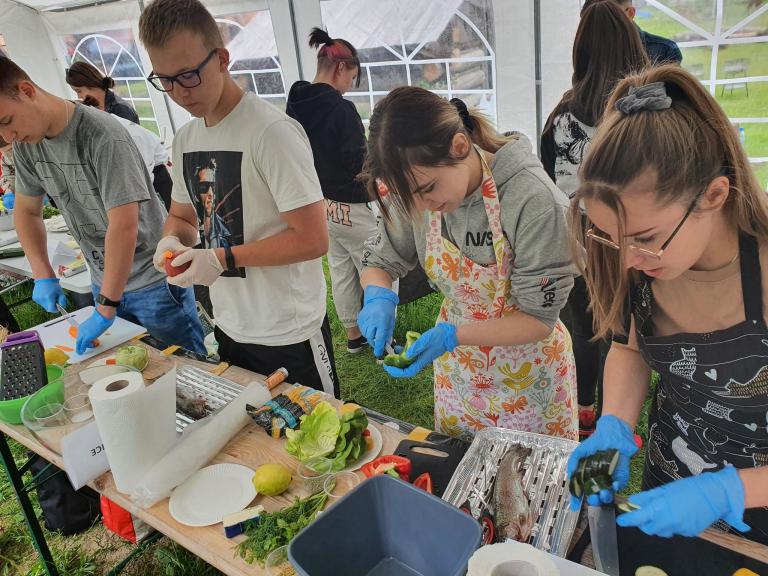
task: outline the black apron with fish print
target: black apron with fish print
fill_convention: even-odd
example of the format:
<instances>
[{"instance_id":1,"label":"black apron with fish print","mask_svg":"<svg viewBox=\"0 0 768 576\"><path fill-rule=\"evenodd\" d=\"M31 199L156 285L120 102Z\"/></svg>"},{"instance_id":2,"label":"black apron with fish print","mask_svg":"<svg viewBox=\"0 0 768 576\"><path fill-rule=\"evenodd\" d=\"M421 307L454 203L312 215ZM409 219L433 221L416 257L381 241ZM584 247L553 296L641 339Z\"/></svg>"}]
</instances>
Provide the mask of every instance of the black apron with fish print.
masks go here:
<instances>
[{"instance_id":1,"label":"black apron with fish print","mask_svg":"<svg viewBox=\"0 0 768 576\"><path fill-rule=\"evenodd\" d=\"M650 277L645 277L636 288L632 301L639 347L646 361L661 377L649 415L649 439L647 445L643 485L647 489L702 472L719 470L727 463L741 469L768 465L768 332L763 315L761 274L757 240L753 237L741 236L739 242L742 289L746 320L730 328L702 334L684 333L661 337L654 336L652 317L654 303ZM746 510L744 521L753 528L742 535L768 545L768 508ZM727 528L727 524L719 522L716 527Z\"/></svg>"}]
</instances>

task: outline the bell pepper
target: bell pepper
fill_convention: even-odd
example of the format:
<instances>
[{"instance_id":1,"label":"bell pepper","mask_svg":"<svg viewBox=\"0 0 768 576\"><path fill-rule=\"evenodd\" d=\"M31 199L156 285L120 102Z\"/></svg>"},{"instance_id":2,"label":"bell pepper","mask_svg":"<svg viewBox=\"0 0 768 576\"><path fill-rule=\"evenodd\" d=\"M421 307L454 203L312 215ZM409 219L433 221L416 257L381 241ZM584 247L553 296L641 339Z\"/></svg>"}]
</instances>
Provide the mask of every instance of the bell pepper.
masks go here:
<instances>
[{"instance_id":1,"label":"bell pepper","mask_svg":"<svg viewBox=\"0 0 768 576\"><path fill-rule=\"evenodd\" d=\"M433 495L433 485L430 473L426 472L417 477L413 482L413 485L418 488L420 488Z\"/></svg>"},{"instance_id":2,"label":"bell pepper","mask_svg":"<svg viewBox=\"0 0 768 576\"><path fill-rule=\"evenodd\" d=\"M381 474L388 474L399 478L408 482L412 468L412 464L409 459L401 456L393 455L385 455L377 458L371 462L364 465L361 470L365 476L369 478Z\"/></svg>"},{"instance_id":3,"label":"bell pepper","mask_svg":"<svg viewBox=\"0 0 768 576\"><path fill-rule=\"evenodd\" d=\"M403 369L408 367L414 362L415 358L410 358L406 356L406 352L411 346L421 335L420 333L413 331L408 331L406 334L406 343L402 350L399 354L393 354L387 355L382 362L386 365L392 366Z\"/></svg>"}]
</instances>

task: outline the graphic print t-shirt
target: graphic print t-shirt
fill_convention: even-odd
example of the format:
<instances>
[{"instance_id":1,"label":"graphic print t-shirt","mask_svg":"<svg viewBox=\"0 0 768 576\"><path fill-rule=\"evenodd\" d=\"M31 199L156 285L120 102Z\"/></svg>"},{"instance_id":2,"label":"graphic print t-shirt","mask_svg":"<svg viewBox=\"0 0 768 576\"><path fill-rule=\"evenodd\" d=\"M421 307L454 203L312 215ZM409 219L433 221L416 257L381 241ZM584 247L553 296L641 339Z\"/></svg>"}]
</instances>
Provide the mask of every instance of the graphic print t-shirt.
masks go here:
<instances>
[{"instance_id":1,"label":"graphic print t-shirt","mask_svg":"<svg viewBox=\"0 0 768 576\"><path fill-rule=\"evenodd\" d=\"M320 201L323 197L314 167L310 145L303 130L298 123L251 93L246 93L229 115L213 127L206 127L203 119L195 119L180 129L173 142L173 201L193 205L197 214L199 231L203 247L212 248L240 245L272 236L288 228L280 214ZM239 342L274 346L293 344L307 340L319 330L325 315L326 288L320 258L309 261L280 266L241 268L234 272L227 272L210 287L216 324L230 337Z\"/></svg>"},{"instance_id":2,"label":"graphic print t-shirt","mask_svg":"<svg viewBox=\"0 0 768 576\"><path fill-rule=\"evenodd\" d=\"M575 194L580 184L578 176L578 171L595 132L595 128L582 122L570 112L566 112L555 117L552 127L552 134L545 136L553 140L554 164L554 179L558 187L570 198Z\"/></svg>"},{"instance_id":3,"label":"graphic print t-shirt","mask_svg":"<svg viewBox=\"0 0 768 576\"><path fill-rule=\"evenodd\" d=\"M163 280L164 276L153 268L152 258L161 234L166 212L153 188L143 161L134 141L117 119L101 111L78 104L66 129L56 137L36 144L14 143L17 192L29 196L50 195L61 211L72 235L79 245L88 263L93 282L98 286L102 286L105 261L105 238L109 221L107 213L113 208L134 202L139 204L139 223L133 262L125 291L132 291L141 289Z\"/></svg>"}]
</instances>

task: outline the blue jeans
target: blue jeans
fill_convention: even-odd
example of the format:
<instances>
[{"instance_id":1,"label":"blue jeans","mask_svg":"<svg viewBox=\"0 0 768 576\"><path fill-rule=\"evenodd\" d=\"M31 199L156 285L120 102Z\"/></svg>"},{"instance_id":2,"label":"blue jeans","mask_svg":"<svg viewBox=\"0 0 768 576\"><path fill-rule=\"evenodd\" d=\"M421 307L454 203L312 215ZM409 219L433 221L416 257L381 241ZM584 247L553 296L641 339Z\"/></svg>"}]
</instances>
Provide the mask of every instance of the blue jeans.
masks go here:
<instances>
[{"instance_id":1,"label":"blue jeans","mask_svg":"<svg viewBox=\"0 0 768 576\"><path fill-rule=\"evenodd\" d=\"M181 288L162 281L145 288L124 293L116 313L119 317L142 326L153 336L171 345L174 344L205 355L206 351L203 343L204 333L196 310L194 294L192 288ZM101 288L93 284L92 289L95 299Z\"/></svg>"}]
</instances>

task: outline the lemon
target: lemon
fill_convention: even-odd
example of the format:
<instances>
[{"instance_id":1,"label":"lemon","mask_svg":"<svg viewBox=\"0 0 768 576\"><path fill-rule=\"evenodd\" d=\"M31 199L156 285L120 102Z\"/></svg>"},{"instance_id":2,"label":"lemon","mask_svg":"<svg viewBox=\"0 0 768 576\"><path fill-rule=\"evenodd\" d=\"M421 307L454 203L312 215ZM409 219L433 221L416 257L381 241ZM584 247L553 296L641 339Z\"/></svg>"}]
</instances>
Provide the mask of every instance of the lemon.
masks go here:
<instances>
[{"instance_id":1,"label":"lemon","mask_svg":"<svg viewBox=\"0 0 768 576\"><path fill-rule=\"evenodd\" d=\"M58 348L46 348L44 352L44 357L46 365L58 365L62 366L66 364L70 357Z\"/></svg>"},{"instance_id":2,"label":"lemon","mask_svg":"<svg viewBox=\"0 0 768 576\"><path fill-rule=\"evenodd\" d=\"M348 413L354 412L356 410L360 408L360 406L354 403L344 403L339 410L339 414L342 416Z\"/></svg>"},{"instance_id":3,"label":"lemon","mask_svg":"<svg viewBox=\"0 0 768 576\"><path fill-rule=\"evenodd\" d=\"M290 471L280 464L265 464L258 467L253 478L253 483L255 488L259 494L267 496L276 496L286 491L291 482L292 478Z\"/></svg>"}]
</instances>

